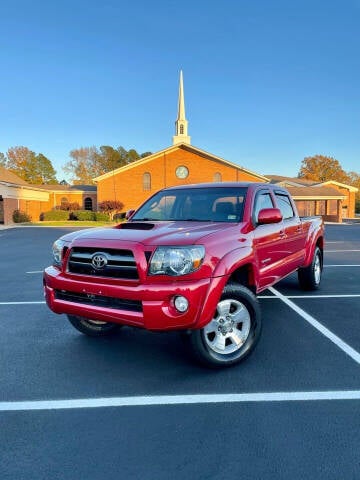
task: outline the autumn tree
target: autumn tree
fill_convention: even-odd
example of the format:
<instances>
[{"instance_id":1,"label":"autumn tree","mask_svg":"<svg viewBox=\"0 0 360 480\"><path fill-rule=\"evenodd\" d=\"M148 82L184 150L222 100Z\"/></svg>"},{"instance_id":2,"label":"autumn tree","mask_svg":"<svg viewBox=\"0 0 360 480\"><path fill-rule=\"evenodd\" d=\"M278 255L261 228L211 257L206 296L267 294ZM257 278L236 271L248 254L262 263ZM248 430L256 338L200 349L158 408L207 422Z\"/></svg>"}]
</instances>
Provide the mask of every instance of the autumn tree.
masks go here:
<instances>
[{"instance_id":1,"label":"autumn tree","mask_svg":"<svg viewBox=\"0 0 360 480\"><path fill-rule=\"evenodd\" d=\"M96 147L81 147L81 148L70 151L70 155L71 159L63 168L65 172L71 175L74 184L91 184L93 183L92 179L97 176L97 172L96 168L97 162L97 157L98 153Z\"/></svg>"},{"instance_id":2,"label":"autumn tree","mask_svg":"<svg viewBox=\"0 0 360 480\"><path fill-rule=\"evenodd\" d=\"M71 176L74 184L92 184L95 177L102 175L151 154L150 152L139 154L136 150L132 149L128 151L123 147L114 148L103 144L99 149L94 146L90 147L84 147L70 151L71 160L64 166L64 171Z\"/></svg>"},{"instance_id":3,"label":"autumn tree","mask_svg":"<svg viewBox=\"0 0 360 480\"><path fill-rule=\"evenodd\" d=\"M348 177L346 173L342 168L338 160L334 159L334 158L321 155L317 155L310 157L306 157L302 162L300 170L298 176L300 178L322 182L333 180L337 181L341 183L347 183Z\"/></svg>"},{"instance_id":4,"label":"autumn tree","mask_svg":"<svg viewBox=\"0 0 360 480\"><path fill-rule=\"evenodd\" d=\"M7 152L7 157L4 166L8 169L27 182L31 184L54 184L58 183L56 177L56 172L53 167L51 161L46 156L41 153L37 154L26 147L22 146L17 146L15 147L11 147Z\"/></svg>"}]
</instances>

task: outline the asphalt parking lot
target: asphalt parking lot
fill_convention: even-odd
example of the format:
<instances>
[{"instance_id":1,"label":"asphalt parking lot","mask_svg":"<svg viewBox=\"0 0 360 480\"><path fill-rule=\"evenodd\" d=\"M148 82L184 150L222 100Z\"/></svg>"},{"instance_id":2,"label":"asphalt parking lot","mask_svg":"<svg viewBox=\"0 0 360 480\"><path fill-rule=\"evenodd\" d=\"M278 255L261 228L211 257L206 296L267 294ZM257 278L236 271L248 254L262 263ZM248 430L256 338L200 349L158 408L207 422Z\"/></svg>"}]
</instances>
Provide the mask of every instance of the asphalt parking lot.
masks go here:
<instances>
[{"instance_id":1,"label":"asphalt parking lot","mask_svg":"<svg viewBox=\"0 0 360 480\"><path fill-rule=\"evenodd\" d=\"M185 345L176 333L153 333L127 328L110 338L92 339L84 336L71 327L65 316L58 316L49 311L43 302L41 270L51 262L50 248L53 241L69 229L62 228L19 228L0 230L0 320L2 328L0 339L0 480L61 479L231 479L240 478L263 479L360 479L360 223L349 225L327 225L324 275L320 291L305 294L298 289L296 275L291 276L260 296L264 325L261 339L253 354L237 367L216 371L206 370L195 363Z\"/></svg>"}]
</instances>

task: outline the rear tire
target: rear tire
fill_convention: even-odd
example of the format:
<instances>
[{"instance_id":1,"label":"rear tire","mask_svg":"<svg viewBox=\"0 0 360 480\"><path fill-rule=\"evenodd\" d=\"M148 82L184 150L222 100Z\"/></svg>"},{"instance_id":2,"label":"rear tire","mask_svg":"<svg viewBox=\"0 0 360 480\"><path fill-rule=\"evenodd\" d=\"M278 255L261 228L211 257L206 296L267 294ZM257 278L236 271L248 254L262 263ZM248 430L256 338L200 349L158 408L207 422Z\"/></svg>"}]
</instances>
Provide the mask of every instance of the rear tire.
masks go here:
<instances>
[{"instance_id":1,"label":"rear tire","mask_svg":"<svg viewBox=\"0 0 360 480\"><path fill-rule=\"evenodd\" d=\"M88 319L84 317L72 315L67 315L69 321L77 330L86 335L94 337L111 335L117 331L120 327L120 325L108 322L104 322L95 320Z\"/></svg>"},{"instance_id":2,"label":"rear tire","mask_svg":"<svg viewBox=\"0 0 360 480\"><path fill-rule=\"evenodd\" d=\"M192 332L190 336L190 344L195 356L200 362L206 366L214 368L225 367L231 366L241 361L253 351L260 337L262 325L260 308L256 296L247 288L241 285L233 284L228 284L223 291L212 320L203 328Z\"/></svg>"},{"instance_id":3,"label":"rear tire","mask_svg":"<svg viewBox=\"0 0 360 480\"><path fill-rule=\"evenodd\" d=\"M312 290L316 290L320 287L323 265L323 256L322 252L319 247L316 247L314 253L313 259L311 264L307 267L303 268L299 268L298 273L298 279L300 287L304 290L310 291Z\"/></svg>"}]
</instances>

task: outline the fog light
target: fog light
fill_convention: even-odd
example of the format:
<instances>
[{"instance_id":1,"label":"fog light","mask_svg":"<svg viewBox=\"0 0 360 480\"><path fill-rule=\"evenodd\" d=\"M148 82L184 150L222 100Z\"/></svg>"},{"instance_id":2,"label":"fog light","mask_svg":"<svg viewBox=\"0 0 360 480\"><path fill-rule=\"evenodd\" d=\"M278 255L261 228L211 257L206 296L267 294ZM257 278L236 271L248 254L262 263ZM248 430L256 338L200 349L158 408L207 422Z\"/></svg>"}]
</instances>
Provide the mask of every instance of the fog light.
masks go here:
<instances>
[{"instance_id":1,"label":"fog light","mask_svg":"<svg viewBox=\"0 0 360 480\"><path fill-rule=\"evenodd\" d=\"M181 313L183 313L187 311L189 306L189 302L188 301L185 297L181 296L176 296L174 299L174 304L176 309Z\"/></svg>"}]
</instances>

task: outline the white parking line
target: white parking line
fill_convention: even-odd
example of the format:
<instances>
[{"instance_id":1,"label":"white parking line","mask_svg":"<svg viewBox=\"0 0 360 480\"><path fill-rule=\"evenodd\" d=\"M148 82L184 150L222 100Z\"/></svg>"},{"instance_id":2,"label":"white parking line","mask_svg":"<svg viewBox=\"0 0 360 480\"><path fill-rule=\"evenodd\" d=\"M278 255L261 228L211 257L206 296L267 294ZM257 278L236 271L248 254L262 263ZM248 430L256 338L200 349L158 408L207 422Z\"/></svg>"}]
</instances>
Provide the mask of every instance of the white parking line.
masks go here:
<instances>
[{"instance_id":1,"label":"white parking line","mask_svg":"<svg viewBox=\"0 0 360 480\"><path fill-rule=\"evenodd\" d=\"M344 250L326 250L325 248L325 253L341 253L356 252L360 252L360 249Z\"/></svg>"},{"instance_id":2,"label":"white parking line","mask_svg":"<svg viewBox=\"0 0 360 480\"><path fill-rule=\"evenodd\" d=\"M285 298L290 299L295 299L299 298L303 299L336 298L360 298L360 294L328 294L318 295L315 294L311 295L281 295ZM5 305L3 306L10 305L33 305L46 304L45 301L20 301L15 302L14 300L9 302L0 302L0 306ZM276 300L281 299L279 296L274 294L275 295L259 295L258 298L261 299L271 299Z\"/></svg>"},{"instance_id":3,"label":"white parking line","mask_svg":"<svg viewBox=\"0 0 360 480\"><path fill-rule=\"evenodd\" d=\"M34 304L35 305L40 304L44 304L47 302L43 301L26 301L22 302L0 302L0 305L30 305Z\"/></svg>"},{"instance_id":4,"label":"white parking line","mask_svg":"<svg viewBox=\"0 0 360 480\"><path fill-rule=\"evenodd\" d=\"M324 268L329 268L346 267L360 267L360 264L355 264L351 265L347 264L342 264L344 265L324 265Z\"/></svg>"},{"instance_id":5,"label":"white parking line","mask_svg":"<svg viewBox=\"0 0 360 480\"><path fill-rule=\"evenodd\" d=\"M228 394L206 394L184 395L137 396L119 397L97 398L87 398L67 400L26 401L4 402L0 402L0 412L16 411L51 410L95 408L118 407L151 406L163 406L176 405L199 404L235 403L254 402L278 402L299 401L360 400L360 390L350 390L348 391L325 391L283 392Z\"/></svg>"},{"instance_id":6,"label":"white parking line","mask_svg":"<svg viewBox=\"0 0 360 480\"><path fill-rule=\"evenodd\" d=\"M295 299L299 298L303 299L326 298L360 298L360 294L327 294L329 295L323 294L325 295L284 295L285 298L290 299ZM281 298L273 295L264 295L262 296L258 296L259 299L280 299L281 301Z\"/></svg>"},{"instance_id":7,"label":"white parking line","mask_svg":"<svg viewBox=\"0 0 360 480\"><path fill-rule=\"evenodd\" d=\"M270 287L269 290L303 318L321 333L325 336L348 355L356 362L360 365L360 353L355 350L351 347L339 337L332 332L324 326L313 317L307 313L286 297L272 287Z\"/></svg>"},{"instance_id":8,"label":"white parking line","mask_svg":"<svg viewBox=\"0 0 360 480\"><path fill-rule=\"evenodd\" d=\"M41 271L29 271L25 273L27 274L38 274L43 273L43 270L39 270Z\"/></svg>"}]
</instances>

